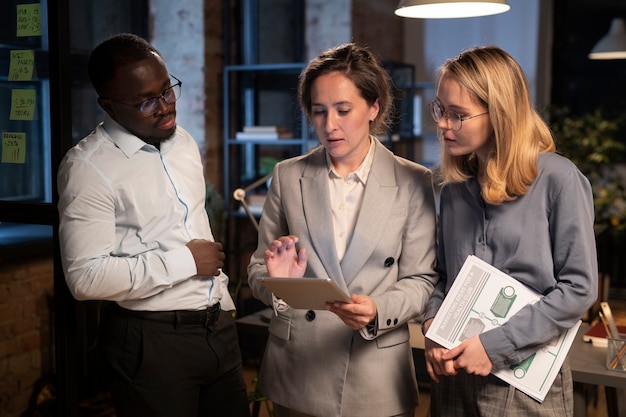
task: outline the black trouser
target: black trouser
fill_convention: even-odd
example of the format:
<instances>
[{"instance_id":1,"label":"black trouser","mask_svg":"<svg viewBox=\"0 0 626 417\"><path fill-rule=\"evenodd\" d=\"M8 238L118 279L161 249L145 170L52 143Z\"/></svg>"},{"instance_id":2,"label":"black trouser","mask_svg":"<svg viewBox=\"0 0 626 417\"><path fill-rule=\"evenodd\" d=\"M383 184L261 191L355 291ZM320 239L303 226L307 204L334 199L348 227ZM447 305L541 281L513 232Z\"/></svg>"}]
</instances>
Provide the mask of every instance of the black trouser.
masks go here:
<instances>
[{"instance_id":1,"label":"black trouser","mask_svg":"<svg viewBox=\"0 0 626 417\"><path fill-rule=\"evenodd\" d=\"M208 326L203 323L189 324L151 320L149 314L145 317L136 317L115 305L108 305L103 311L100 332L99 344L104 378L112 393L117 417L234 417L250 415L234 319L229 312L222 312L216 322Z\"/></svg>"}]
</instances>

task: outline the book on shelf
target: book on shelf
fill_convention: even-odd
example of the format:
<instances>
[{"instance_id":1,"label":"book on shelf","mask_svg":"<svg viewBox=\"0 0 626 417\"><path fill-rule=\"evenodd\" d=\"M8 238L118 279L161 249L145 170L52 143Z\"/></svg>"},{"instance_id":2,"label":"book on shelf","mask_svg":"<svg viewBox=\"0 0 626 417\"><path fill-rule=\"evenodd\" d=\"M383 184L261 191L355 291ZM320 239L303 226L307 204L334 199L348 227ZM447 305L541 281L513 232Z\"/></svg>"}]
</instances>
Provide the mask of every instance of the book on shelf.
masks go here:
<instances>
[{"instance_id":1,"label":"book on shelf","mask_svg":"<svg viewBox=\"0 0 626 417\"><path fill-rule=\"evenodd\" d=\"M243 132L269 133L286 133L290 130L285 126L263 125L248 125L243 127Z\"/></svg>"},{"instance_id":2,"label":"book on shelf","mask_svg":"<svg viewBox=\"0 0 626 417\"><path fill-rule=\"evenodd\" d=\"M583 336L583 341L592 343L592 345L600 347L607 347L608 345L607 333L606 328L602 321L598 320ZM620 334L626 334L626 326L618 325L617 328Z\"/></svg>"},{"instance_id":3,"label":"book on shelf","mask_svg":"<svg viewBox=\"0 0 626 417\"><path fill-rule=\"evenodd\" d=\"M257 140L270 139L289 139L293 138L293 132L256 132L244 131L236 132L236 139L253 139Z\"/></svg>"}]
</instances>

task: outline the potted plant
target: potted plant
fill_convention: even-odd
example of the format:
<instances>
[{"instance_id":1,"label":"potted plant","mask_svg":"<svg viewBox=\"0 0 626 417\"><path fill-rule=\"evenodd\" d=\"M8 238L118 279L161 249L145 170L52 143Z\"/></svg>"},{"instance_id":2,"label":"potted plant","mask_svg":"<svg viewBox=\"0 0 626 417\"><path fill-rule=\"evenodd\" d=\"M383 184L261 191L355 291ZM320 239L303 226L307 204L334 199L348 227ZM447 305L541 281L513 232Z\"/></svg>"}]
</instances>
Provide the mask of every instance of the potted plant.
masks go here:
<instances>
[{"instance_id":1,"label":"potted plant","mask_svg":"<svg viewBox=\"0 0 626 417\"><path fill-rule=\"evenodd\" d=\"M624 158L625 144L615 138L623 124L624 117L612 120L605 118L599 109L592 113L587 113L577 116L572 116L568 107L552 108L550 113L552 121L551 126L557 146L557 151L574 162L578 167L589 179L593 190L596 225L604 226L615 235L622 235L626 230L626 170L624 164Z\"/></svg>"},{"instance_id":2,"label":"potted plant","mask_svg":"<svg viewBox=\"0 0 626 417\"><path fill-rule=\"evenodd\" d=\"M623 256L626 245L626 165L624 159L625 143L615 138L619 135L625 118L607 119L600 110L576 116L572 115L567 107L551 109L552 123L551 127L555 138L558 152L571 159L589 179L592 187L594 200L596 239L599 273L608 277L612 286L616 285L621 288L624 284L620 279L626 271L626 261ZM611 291L615 293L616 287Z\"/></svg>"}]
</instances>

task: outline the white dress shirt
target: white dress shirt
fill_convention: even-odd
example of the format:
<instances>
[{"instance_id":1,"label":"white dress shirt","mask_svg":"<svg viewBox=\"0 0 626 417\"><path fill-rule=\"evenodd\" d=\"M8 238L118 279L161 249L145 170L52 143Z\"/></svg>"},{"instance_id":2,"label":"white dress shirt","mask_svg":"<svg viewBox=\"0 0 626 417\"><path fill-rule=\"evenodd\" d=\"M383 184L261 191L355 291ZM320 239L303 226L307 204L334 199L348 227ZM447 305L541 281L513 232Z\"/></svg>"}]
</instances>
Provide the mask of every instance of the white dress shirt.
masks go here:
<instances>
[{"instance_id":1,"label":"white dress shirt","mask_svg":"<svg viewBox=\"0 0 626 417\"><path fill-rule=\"evenodd\" d=\"M204 309L220 301L223 310L233 310L234 304L228 292L228 278L223 272L217 277L197 275L196 265L190 250L185 246L192 238L214 240L204 206L206 190L202 164L197 145L191 136L179 126L172 138L162 143L159 150L141 140L107 117L93 132L68 151L60 166L58 176L60 228L59 235L63 266L68 286L75 298L81 300L111 300L128 309L155 311Z\"/></svg>"},{"instance_id":2,"label":"white dress shirt","mask_svg":"<svg viewBox=\"0 0 626 417\"><path fill-rule=\"evenodd\" d=\"M341 262L352 237L363 198L368 175L372 165L375 151L375 143L371 138L368 153L357 169L349 174L345 179L334 170L329 154L326 154L327 163L329 168L329 190L336 249L339 261ZM276 316L279 311L284 311L289 307L284 300L278 298L273 295L273 306ZM363 329L362 334L367 339L373 338L367 329Z\"/></svg>"},{"instance_id":3,"label":"white dress shirt","mask_svg":"<svg viewBox=\"0 0 626 417\"><path fill-rule=\"evenodd\" d=\"M370 139L370 146L367 154L363 161L356 170L348 174L345 179L336 172L328 155L327 158L329 169L329 180L330 200L334 231L336 248L339 261L341 262L354 232L356 222L361 206L369 172L373 161L374 153L374 141Z\"/></svg>"}]
</instances>

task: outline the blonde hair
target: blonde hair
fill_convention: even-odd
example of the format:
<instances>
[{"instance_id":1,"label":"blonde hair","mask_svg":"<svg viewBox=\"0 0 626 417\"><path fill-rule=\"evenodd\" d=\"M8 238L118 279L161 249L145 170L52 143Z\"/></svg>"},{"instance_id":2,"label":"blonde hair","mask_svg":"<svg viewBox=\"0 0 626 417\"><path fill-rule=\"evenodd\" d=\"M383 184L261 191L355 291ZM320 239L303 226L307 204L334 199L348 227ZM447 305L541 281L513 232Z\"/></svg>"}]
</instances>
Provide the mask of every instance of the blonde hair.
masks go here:
<instances>
[{"instance_id":1,"label":"blonde hair","mask_svg":"<svg viewBox=\"0 0 626 417\"><path fill-rule=\"evenodd\" d=\"M555 144L550 129L532 105L527 82L523 71L517 62L505 51L495 46L476 47L465 51L458 56L446 61L439 70L436 83L437 89L444 78L456 80L471 96L488 109L490 121L493 129L492 136L493 148L487 159L485 169L485 180L482 186L482 198L489 204L499 204L525 194L537 175L538 156L543 153L555 151ZM462 182L477 174L477 159L474 154L458 156L449 155L442 145L442 154L440 170L442 184Z\"/></svg>"}]
</instances>

